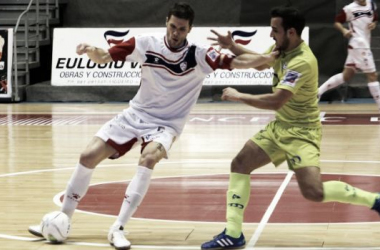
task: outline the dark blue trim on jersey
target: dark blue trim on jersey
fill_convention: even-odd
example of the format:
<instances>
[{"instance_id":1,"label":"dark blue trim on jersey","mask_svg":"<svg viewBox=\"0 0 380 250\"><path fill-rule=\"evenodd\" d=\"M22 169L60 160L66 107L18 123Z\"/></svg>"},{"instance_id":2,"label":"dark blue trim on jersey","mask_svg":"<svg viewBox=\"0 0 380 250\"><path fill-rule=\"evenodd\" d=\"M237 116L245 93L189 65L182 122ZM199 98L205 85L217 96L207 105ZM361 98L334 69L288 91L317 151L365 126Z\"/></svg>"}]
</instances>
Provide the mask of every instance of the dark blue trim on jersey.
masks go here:
<instances>
[{"instance_id":1,"label":"dark blue trim on jersey","mask_svg":"<svg viewBox=\"0 0 380 250\"><path fill-rule=\"evenodd\" d=\"M180 74L185 72L196 67L197 63L195 57L195 52L196 46L192 45L188 50L186 55L181 61L177 62L170 62L161 57L156 54L151 53L147 52L146 55L147 58L144 64L149 64L153 66L157 66L162 67L177 74Z\"/></svg>"},{"instance_id":2,"label":"dark blue trim on jersey","mask_svg":"<svg viewBox=\"0 0 380 250\"><path fill-rule=\"evenodd\" d=\"M370 10L366 11L357 11L353 12L354 18L356 19L363 16L371 17L373 13L371 12L373 11Z\"/></svg>"}]
</instances>

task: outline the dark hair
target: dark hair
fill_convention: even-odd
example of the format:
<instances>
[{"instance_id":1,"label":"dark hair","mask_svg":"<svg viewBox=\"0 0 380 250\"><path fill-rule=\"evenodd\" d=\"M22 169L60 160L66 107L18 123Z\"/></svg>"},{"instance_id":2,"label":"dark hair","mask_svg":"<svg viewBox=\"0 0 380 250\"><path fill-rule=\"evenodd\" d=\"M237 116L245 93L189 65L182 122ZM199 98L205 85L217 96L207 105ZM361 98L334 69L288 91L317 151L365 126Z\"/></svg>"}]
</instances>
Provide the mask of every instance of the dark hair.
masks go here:
<instances>
[{"instance_id":1,"label":"dark hair","mask_svg":"<svg viewBox=\"0 0 380 250\"><path fill-rule=\"evenodd\" d=\"M168 20L169 20L172 15L178 18L184 19L189 21L189 25L192 26L194 19L194 17L195 15L193 10L189 4L182 2L178 2L180 3L175 3L170 9L167 16Z\"/></svg>"},{"instance_id":2,"label":"dark hair","mask_svg":"<svg viewBox=\"0 0 380 250\"><path fill-rule=\"evenodd\" d=\"M276 7L271 10L271 17L281 17L282 19L282 25L285 31L291 28L294 28L300 37L305 26L305 18L303 14L297 9L292 7Z\"/></svg>"}]
</instances>

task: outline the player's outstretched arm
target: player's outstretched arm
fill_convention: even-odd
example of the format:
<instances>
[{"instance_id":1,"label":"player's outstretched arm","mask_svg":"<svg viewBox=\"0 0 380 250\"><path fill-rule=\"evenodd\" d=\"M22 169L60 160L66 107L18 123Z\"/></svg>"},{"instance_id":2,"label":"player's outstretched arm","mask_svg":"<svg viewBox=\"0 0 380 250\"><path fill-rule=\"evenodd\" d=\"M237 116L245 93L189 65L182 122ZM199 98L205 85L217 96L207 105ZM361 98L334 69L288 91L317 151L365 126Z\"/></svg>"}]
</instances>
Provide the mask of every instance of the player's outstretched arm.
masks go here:
<instances>
[{"instance_id":1,"label":"player's outstretched arm","mask_svg":"<svg viewBox=\"0 0 380 250\"><path fill-rule=\"evenodd\" d=\"M76 52L78 55L82 55L86 53L90 59L96 63L101 64L107 63L113 61L109 52L100 48L95 47L85 43L82 43L78 45L76 49Z\"/></svg>"},{"instance_id":2,"label":"player's outstretched arm","mask_svg":"<svg viewBox=\"0 0 380 250\"><path fill-rule=\"evenodd\" d=\"M238 92L236 89L228 87L224 89L221 99L231 101L238 101L257 108L264 109L273 110L277 110L281 108L286 102L290 100L293 95L293 93L287 90L283 89L276 89L274 93L267 94L263 94L255 95Z\"/></svg>"},{"instance_id":3,"label":"player's outstretched arm","mask_svg":"<svg viewBox=\"0 0 380 250\"><path fill-rule=\"evenodd\" d=\"M269 54L243 54L238 56L232 60L231 64L231 68L243 69L250 68L254 68L258 70L261 70L269 67L269 64L274 61L277 56L279 55L279 51L274 51Z\"/></svg>"}]
</instances>

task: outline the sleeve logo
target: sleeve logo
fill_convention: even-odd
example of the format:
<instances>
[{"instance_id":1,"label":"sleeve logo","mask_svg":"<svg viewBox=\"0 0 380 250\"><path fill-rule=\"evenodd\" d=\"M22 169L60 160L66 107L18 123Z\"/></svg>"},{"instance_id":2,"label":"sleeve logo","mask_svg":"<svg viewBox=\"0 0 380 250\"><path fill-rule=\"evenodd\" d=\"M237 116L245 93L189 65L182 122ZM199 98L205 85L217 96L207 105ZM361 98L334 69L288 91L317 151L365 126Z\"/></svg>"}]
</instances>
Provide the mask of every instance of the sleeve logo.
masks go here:
<instances>
[{"instance_id":1,"label":"sleeve logo","mask_svg":"<svg viewBox=\"0 0 380 250\"><path fill-rule=\"evenodd\" d=\"M218 56L218 52L217 52L213 49L207 52L207 57L209 58L214 62L215 62Z\"/></svg>"},{"instance_id":2,"label":"sleeve logo","mask_svg":"<svg viewBox=\"0 0 380 250\"><path fill-rule=\"evenodd\" d=\"M288 70L285 75L282 81L281 82L282 85L286 85L291 87L295 87L296 83L300 78L302 74L298 72L290 70Z\"/></svg>"}]
</instances>

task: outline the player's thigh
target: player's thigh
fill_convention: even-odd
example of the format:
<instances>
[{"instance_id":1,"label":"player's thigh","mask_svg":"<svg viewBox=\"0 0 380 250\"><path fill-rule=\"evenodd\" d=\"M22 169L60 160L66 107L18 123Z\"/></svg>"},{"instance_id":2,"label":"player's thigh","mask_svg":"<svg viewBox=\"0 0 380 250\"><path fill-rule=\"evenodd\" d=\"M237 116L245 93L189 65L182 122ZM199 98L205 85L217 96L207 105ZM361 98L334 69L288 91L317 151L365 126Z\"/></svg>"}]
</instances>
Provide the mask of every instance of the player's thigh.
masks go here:
<instances>
[{"instance_id":1,"label":"player's thigh","mask_svg":"<svg viewBox=\"0 0 380 250\"><path fill-rule=\"evenodd\" d=\"M279 136L281 139L279 143L279 147L285 151L286 157L287 162L290 169L292 170L304 167L314 166L319 168L320 162L320 150L322 135L322 131L321 127L307 128L309 127L287 127Z\"/></svg>"},{"instance_id":2,"label":"player's thigh","mask_svg":"<svg viewBox=\"0 0 380 250\"><path fill-rule=\"evenodd\" d=\"M249 174L254 170L263 166L271 162L270 158L265 151L261 148L252 140L248 140L240 151L237 155L233 160L231 164L231 172L239 173L244 174Z\"/></svg>"},{"instance_id":3,"label":"player's thigh","mask_svg":"<svg viewBox=\"0 0 380 250\"><path fill-rule=\"evenodd\" d=\"M156 164L163 158L166 156L166 151L164 147L161 143L155 141L151 141L144 147L141 156L139 160L139 165L147 167L151 169L153 169Z\"/></svg>"},{"instance_id":4,"label":"player's thigh","mask_svg":"<svg viewBox=\"0 0 380 250\"><path fill-rule=\"evenodd\" d=\"M158 126L158 125L146 130L140 135L143 141L142 148L142 154L139 161L139 164L151 168L158 162L163 158L168 158L170 149L176 138L177 134L172 128L164 126Z\"/></svg>"},{"instance_id":5,"label":"player's thigh","mask_svg":"<svg viewBox=\"0 0 380 250\"><path fill-rule=\"evenodd\" d=\"M344 81L348 81L355 75L356 71L357 70L353 67L345 67L343 71L343 77Z\"/></svg>"},{"instance_id":6,"label":"player's thigh","mask_svg":"<svg viewBox=\"0 0 380 250\"><path fill-rule=\"evenodd\" d=\"M85 166L89 168L94 168L103 160L111 156L116 153L116 150L101 139L100 138L95 136L91 140L85 149L81 154L80 159L80 163Z\"/></svg>"},{"instance_id":7,"label":"player's thigh","mask_svg":"<svg viewBox=\"0 0 380 250\"><path fill-rule=\"evenodd\" d=\"M353 49L349 56L351 56L356 68L361 70L361 71L365 73L374 72L376 71L376 69L373 56L371 50L369 49Z\"/></svg>"},{"instance_id":8,"label":"player's thigh","mask_svg":"<svg viewBox=\"0 0 380 250\"><path fill-rule=\"evenodd\" d=\"M284 129L281 126L278 121L272 121L263 129L254 135L251 139L265 154L269 158L269 162L272 162L276 167L283 163L286 159L285 151L279 147L280 143L279 139L282 138ZM259 152L260 156L262 154Z\"/></svg>"},{"instance_id":9,"label":"player's thigh","mask_svg":"<svg viewBox=\"0 0 380 250\"><path fill-rule=\"evenodd\" d=\"M103 140L109 146L115 149L115 153L108 157L111 159L116 159L122 156L128 152L140 142L142 141L137 134L141 130L132 123L133 121L131 117L122 114L118 114L111 120L106 123L100 128L96 134L96 136Z\"/></svg>"},{"instance_id":10,"label":"player's thigh","mask_svg":"<svg viewBox=\"0 0 380 250\"><path fill-rule=\"evenodd\" d=\"M378 80L378 76L377 72L369 72L371 73L366 73L367 79L369 83L372 82L376 82Z\"/></svg>"}]
</instances>

